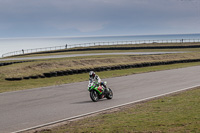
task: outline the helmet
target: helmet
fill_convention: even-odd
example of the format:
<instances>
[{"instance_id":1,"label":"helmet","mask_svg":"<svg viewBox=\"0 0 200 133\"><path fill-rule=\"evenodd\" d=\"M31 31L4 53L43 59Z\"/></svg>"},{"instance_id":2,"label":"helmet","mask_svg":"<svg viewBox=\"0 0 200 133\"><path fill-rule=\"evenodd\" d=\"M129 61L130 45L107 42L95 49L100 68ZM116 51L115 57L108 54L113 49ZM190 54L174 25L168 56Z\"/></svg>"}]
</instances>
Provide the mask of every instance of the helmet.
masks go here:
<instances>
[{"instance_id":1,"label":"helmet","mask_svg":"<svg viewBox=\"0 0 200 133\"><path fill-rule=\"evenodd\" d=\"M94 79L95 75L95 72L94 71L90 71L89 74L90 78L93 77Z\"/></svg>"}]
</instances>

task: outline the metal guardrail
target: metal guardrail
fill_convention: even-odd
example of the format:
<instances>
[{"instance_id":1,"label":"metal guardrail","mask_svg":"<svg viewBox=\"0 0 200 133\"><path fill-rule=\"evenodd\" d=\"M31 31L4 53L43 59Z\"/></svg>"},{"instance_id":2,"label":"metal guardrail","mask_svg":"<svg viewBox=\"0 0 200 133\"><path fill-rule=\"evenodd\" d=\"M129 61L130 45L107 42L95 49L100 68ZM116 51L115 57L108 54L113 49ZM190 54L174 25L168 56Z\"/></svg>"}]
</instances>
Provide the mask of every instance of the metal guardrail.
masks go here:
<instances>
[{"instance_id":1,"label":"metal guardrail","mask_svg":"<svg viewBox=\"0 0 200 133\"><path fill-rule=\"evenodd\" d=\"M178 43L195 42L200 42L200 39L173 39L171 40L146 40L130 41L122 41L106 42L98 42L86 43L78 44L66 45L50 47L39 48L31 49L25 49L24 51L24 49L17 51L15 51L3 54L2 57L2 58L11 56L27 54L32 53L34 53L46 51L52 51L66 49L80 47L87 47L94 46L111 45L117 45L134 44L143 44L150 43L148 44L153 43Z\"/></svg>"}]
</instances>

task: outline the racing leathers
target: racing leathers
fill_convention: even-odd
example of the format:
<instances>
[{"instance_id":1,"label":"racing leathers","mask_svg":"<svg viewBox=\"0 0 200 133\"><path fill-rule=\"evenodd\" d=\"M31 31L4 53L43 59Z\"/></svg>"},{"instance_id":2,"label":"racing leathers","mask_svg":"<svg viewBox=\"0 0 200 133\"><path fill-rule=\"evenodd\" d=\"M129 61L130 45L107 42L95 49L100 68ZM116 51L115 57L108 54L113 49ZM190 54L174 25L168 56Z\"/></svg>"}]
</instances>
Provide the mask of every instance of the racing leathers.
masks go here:
<instances>
[{"instance_id":1,"label":"racing leathers","mask_svg":"<svg viewBox=\"0 0 200 133\"><path fill-rule=\"evenodd\" d=\"M104 90L108 89L107 88L105 84L103 83L105 82L101 82L101 80L99 76L95 74L95 76L94 77L90 77L89 80L90 83L93 82L98 85L104 86L102 87L104 88L103 92L104 94Z\"/></svg>"}]
</instances>

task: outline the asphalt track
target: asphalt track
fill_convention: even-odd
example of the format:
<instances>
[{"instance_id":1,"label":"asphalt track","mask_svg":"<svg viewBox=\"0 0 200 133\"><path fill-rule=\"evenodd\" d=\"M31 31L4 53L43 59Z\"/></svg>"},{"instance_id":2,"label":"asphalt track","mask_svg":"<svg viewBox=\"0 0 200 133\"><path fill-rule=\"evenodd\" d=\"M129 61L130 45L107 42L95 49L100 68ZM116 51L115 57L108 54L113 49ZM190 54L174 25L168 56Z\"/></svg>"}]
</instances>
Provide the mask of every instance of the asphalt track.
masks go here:
<instances>
[{"instance_id":1,"label":"asphalt track","mask_svg":"<svg viewBox=\"0 0 200 133\"><path fill-rule=\"evenodd\" d=\"M159 96L186 89L196 86L200 86L200 66L196 66L192 67L169 70L139 74L127 76L117 77L114 78L102 79L108 81L108 86L113 89L114 94L114 98L111 100L101 100L96 103L92 102L89 96L87 89L88 81L55 86L32 89L21 91L1 93L0 96L0 132L3 133L13 132L57 121L92 112L94 112L108 108L146 99Z\"/></svg>"},{"instance_id":2,"label":"asphalt track","mask_svg":"<svg viewBox=\"0 0 200 133\"><path fill-rule=\"evenodd\" d=\"M73 57L84 56L88 56L103 55L145 55L160 54L165 54L180 53L185 53L183 52L122 52L120 53L99 53L83 54L72 54L62 55L58 55L42 56L26 57L12 58L0 59L0 61L18 60L28 60L43 59L59 58Z\"/></svg>"}]
</instances>

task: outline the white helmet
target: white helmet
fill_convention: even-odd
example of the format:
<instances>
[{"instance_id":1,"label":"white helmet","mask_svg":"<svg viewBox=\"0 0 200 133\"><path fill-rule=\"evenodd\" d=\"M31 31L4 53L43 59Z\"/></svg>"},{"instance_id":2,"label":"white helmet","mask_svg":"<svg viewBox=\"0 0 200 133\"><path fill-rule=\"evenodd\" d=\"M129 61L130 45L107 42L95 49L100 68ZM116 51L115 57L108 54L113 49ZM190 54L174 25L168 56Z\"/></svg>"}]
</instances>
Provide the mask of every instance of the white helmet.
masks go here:
<instances>
[{"instance_id":1,"label":"white helmet","mask_svg":"<svg viewBox=\"0 0 200 133\"><path fill-rule=\"evenodd\" d=\"M90 78L93 77L94 79L95 75L95 72L94 71L90 71L89 74Z\"/></svg>"}]
</instances>

